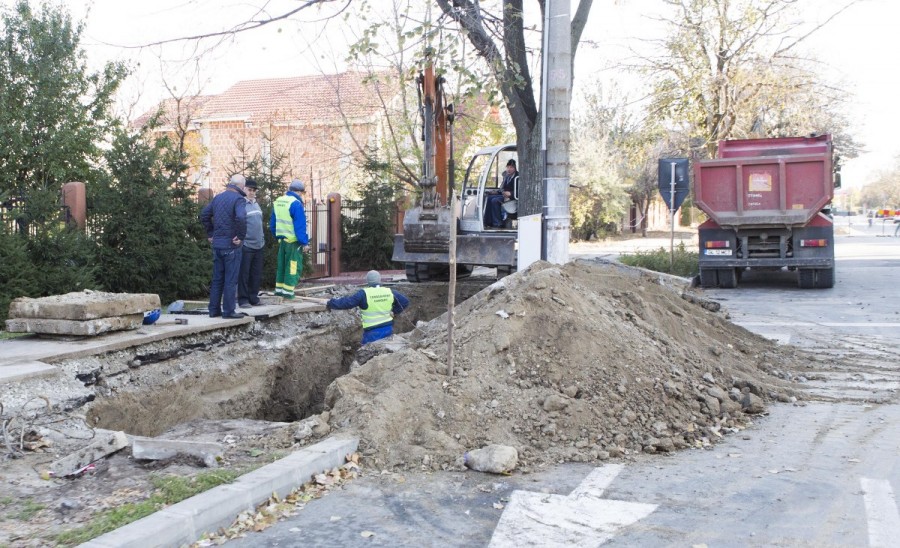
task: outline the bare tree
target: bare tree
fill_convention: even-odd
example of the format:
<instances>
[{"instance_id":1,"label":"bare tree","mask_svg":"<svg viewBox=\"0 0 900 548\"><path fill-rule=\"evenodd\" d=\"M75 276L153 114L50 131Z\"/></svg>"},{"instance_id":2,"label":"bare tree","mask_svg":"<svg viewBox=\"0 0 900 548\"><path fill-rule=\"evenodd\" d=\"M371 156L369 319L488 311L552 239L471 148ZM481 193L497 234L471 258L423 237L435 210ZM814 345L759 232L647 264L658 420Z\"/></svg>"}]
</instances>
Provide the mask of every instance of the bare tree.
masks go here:
<instances>
[{"instance_id":1,"label":"bare tree","mask_svg":"<svg viewBox=\"0 0 900 548\"><path fill-rule=\"evenodd\" d=\"M810 26L790 17L797 6L796 0L663 0L674 10L669 22L671 30L659 43L662 51L658 56L643 58L645 69L653 79L653 113L675 122L703 141L708 155L713 156L719 139L753 134L770 135L797 131L802 128L842 131L847 120L837 117L806 125L798 122L797 111L828 113L847 98L845 93L824 84L813 69L812 58L804 56L800 48L806 39L857 1L851 0L819 24ZM777 104L787 107L773 109Z\"/></svg>"}]
</instances>

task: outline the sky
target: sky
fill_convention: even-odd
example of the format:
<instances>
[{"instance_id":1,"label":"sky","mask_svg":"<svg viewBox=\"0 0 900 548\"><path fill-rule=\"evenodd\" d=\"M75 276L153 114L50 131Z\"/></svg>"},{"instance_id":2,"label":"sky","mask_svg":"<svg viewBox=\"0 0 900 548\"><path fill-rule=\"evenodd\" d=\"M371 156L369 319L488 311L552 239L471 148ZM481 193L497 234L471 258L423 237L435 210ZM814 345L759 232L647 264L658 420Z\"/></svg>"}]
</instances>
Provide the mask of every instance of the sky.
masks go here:
<instances>
[{"instance_id":1,"label":"sky","mask_svg":"<svg viewBox=\"0 0 900 548\"><path fill-rule=\"evenodd\" d=\"M340 20L324 23L302 24L293 19L278 22L228 38L211 50L198 52L194 42L141 47L162 40L225 30L240 22L262 17L257 6L265 5L271 15L297 8L298 0L62 0L76 19L86 21L83 44L94 68L109 60L124 60L136 66L135 76L122 88L123 105L136 116L169 95L166 87L182 92L220 93L239 80L318 74L340 70L346 46L348 25L342 25ZM896 26L900 18L900 0L859 0L809 39L809 47L823 60L829 79L840 80L854 95L851 115L858 139L866 145L866 152L856 159L844 161L843 180L845 187L861 186L872 179L878 171L892 168L900 151L900 140L894 137L900 116L900 72L890 57L900 51L900 34ZM628 81L611 67L660 32L660 26L649 17L662 4L657 0L595 0L584 38L597 47L581 46L576 58L576 89L596 81ZM817 23L851 0L800 0L806 4L802 17L810 24ZM297 17L306 21L321 19L327 14L307 9ZM9 6L14 0L0 0L2 4Z\"/></svg>"}]
</instances>

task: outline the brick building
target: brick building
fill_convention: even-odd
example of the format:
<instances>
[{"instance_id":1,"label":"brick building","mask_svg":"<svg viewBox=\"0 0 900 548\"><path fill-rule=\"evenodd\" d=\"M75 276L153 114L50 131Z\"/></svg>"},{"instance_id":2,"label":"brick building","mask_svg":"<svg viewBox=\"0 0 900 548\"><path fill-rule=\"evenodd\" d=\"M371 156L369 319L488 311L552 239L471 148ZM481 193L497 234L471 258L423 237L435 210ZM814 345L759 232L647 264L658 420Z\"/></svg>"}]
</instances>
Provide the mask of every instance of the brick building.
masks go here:
<instances>
[{"instance_id":1,"label":"brick building","mask_svg":"<svg viewBox=\"0 0 900 548\"><path fill-rule=\"evenodd\" d=\"M356 163L361 147L372 144L378 133L384 110L383 101L397 95L389 90L387 85L359 72L345 72L341 74L240 81L221 94L165 100L159 107L135 120L132 125L140 127L155 113L162 112L158 132L184 132L190 165L187 176L202 188L210 188L214 193L220 191L230 174L255 160L262 166L271 165L275 158L280 158L288 178L300 178L307 183L310 198L322 198L330 192L345 193L362 177Z\"/></svg>"}]
</instances>

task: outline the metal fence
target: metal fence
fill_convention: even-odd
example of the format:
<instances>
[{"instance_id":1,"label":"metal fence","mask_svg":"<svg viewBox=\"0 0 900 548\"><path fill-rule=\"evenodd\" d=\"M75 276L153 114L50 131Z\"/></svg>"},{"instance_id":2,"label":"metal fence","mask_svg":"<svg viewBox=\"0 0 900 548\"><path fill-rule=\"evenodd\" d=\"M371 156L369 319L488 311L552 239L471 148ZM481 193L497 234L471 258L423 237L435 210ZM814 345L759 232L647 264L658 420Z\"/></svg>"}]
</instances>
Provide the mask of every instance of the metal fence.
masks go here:
<instances>
[{"instance_id":1,"label":"metal fence","mask_svg":"<svg viewBox=\"0 0 900 548\"><path fill-rule=\"evenodd\" d=\"M48 224L66 225L72 221L71 213L68 206L58 206L58 213L50 218L43 221L29 221L28 208L28 200L23 198L12 198L0 203L0 226L6 234L16 233L30 237L34 237L40 229Z\"/></svg>"},{"instance_id":2,"label":"metal fence","mask_svg":"<svg viewBox=\"0 0 900 548\"><path fill-rule=\"evenodd\" d=\"M308 278L319 278L331 276L330 267L330 259L332 246L328 236L331 217L327 203L321 202L313 202L304 204L307 215L307 228L310 240L310 244L313 272Z\"/></svg>"},{"instance_id":3,"label":"metal fence","mask_svg":"<svg viewBox=\"0 0 900 548\"><path fill-rule=\"evenodd\" d=\"M351 220L357 220L361 218L365 207L361 201L346 201L341 204L341 217ZM402 233L403 229L402 225L403 221L403 210L398 204L394 208L391 214L391 224L393 228L393 233L396 234Z\"/></svg>"}]
</instances>

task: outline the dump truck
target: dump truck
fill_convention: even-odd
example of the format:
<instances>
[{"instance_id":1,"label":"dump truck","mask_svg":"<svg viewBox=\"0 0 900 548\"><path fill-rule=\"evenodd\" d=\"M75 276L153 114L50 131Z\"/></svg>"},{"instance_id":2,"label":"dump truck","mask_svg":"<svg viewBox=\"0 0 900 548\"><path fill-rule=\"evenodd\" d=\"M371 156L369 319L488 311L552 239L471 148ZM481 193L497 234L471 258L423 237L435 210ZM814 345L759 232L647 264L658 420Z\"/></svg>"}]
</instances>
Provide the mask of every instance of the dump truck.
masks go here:
<instances>
[{"instance_id":1,"label":"dump truck","mask_svg":"<svg viewBox=\"0 0 900 548\"><path fill-rule=\"evenodd\" d=\"M456 205L452 206L451 193L456 191L452 178L453 170L452 105L445 104L441 79L429 64L418 77L424 158L419 186L420 194L414 206L404 212L403 233L395 235L392 260L403 264L409 282L422 282L448 279L450 270L450 246L451 230L456 232L456 276L466 276L477 266L497 267L498 277L515 271L517 263L517 230L512 222L498 228L484 227L484 214L489 194L499 191L506 161L517 158L515 143L480 148L470 159Z\"/></svg>"},{"instance_id":2,"label":"dump truck","mask_svg":"<svg viewBox=\"0 0 900 548\"><path fill-rule=\"evenodd\" d=\"M699 226L699 278L702 287L736 288L745 269L793 270L797 272L799 288L832 288L835 282L834 231L828 208L840 179L834 163L831 135L720 141L716 159L694 161L694 202L709 218Z\"/></svg>"}]
</instances>

